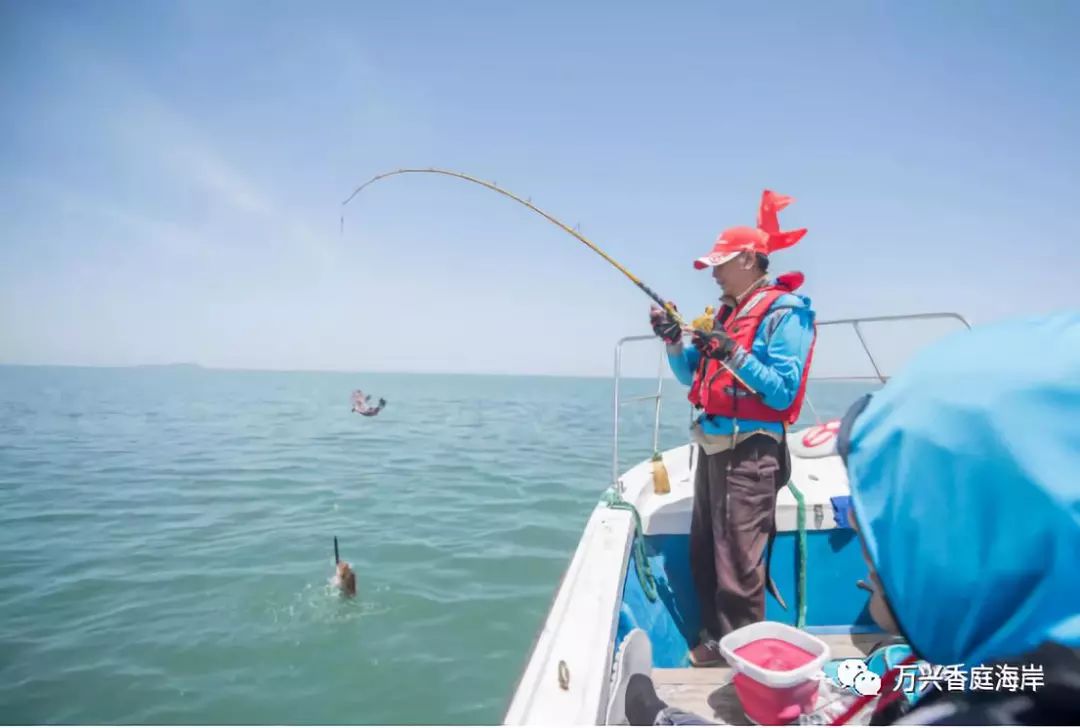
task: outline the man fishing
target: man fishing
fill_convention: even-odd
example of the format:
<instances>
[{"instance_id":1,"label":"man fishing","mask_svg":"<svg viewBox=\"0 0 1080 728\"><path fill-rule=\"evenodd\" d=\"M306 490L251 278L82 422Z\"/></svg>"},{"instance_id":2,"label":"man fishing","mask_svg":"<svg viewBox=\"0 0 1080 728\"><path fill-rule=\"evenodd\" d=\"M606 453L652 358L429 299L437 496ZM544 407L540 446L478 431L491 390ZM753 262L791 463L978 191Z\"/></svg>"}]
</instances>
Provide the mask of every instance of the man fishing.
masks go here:
<instances>
[{"instance_id":1,"label":"man fishing","mask_svg":"<svg viewBox=\"0 0 1080 728\"><path fill-rule=\"evenodd\" d=\"M785 439L786 425L795 423L802 403L816 332L809 298L792 293L804 280L800 273L785 274L772 283L767 276L771 253L798 243L807 230L780 232L777 215L793 199L767 190L761 200L757 227L732 227L721 233L710 253L694 261L695 269L709 268L722 291L721 306L710 330L693 329L691 349L683 348L683 328L672 313L654 306L650 317L654 332L666 342L670 366L678 381L690 387L689 400L700 413L692 427L691 438L698 446L690 540L691 571L700 603L703 628L700 643L689 652L693 666L717 665L722 659L717 640L733 630L764 619L768 545L775 531L776 494L790 476L790 462Z\"/></svg>"}]
</instances>

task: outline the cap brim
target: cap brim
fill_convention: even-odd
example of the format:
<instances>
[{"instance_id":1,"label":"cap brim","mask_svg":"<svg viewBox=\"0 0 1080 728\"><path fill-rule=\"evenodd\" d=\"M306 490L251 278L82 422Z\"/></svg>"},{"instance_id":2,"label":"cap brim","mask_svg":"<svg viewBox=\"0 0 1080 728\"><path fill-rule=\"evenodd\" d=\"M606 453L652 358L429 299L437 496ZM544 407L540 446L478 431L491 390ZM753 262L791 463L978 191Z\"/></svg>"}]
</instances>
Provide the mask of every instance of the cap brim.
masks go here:
<instances>
[{"instance_id":1,"label":"cap brim","mask_svg":"<svg viewBox=\"0 0 1080 728\"><path fill-rule=\"evenodd\" d=\"M841 420L836 437L836 451L846 467L848 455L850 451L850 439L856 418L866 409L872 398L872 393L867 393L855 401L849 408Z\"/></svg>"},{"instance_id":2,"label":"cap brim","mask_svg":"<svg viewBox=\"0 0 1080 728\"><path fill-rule=\"evenodd\" d=\"M725 254L712 254L696 259L693 264L695 269L701 270L708 267L714 267L725 263L733 259L739 255L741 251L737 251Z\"/></svg>"}]
</instances>

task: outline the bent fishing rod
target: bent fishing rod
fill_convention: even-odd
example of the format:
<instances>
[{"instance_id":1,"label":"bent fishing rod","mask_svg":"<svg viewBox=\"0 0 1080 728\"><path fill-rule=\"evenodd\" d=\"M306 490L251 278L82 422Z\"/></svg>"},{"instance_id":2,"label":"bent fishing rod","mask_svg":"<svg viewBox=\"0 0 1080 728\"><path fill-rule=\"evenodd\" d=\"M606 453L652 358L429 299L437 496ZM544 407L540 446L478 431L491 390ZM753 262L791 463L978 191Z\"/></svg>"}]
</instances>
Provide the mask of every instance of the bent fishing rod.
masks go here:
<instances>
[{"instance_id":1,"label":"bent fishing rod","mask_svg":"<svg viewBox=\"0 0 1080 728\"><path fill-rule=\"evenodd\" d=\"M379 174L360 185L343 201L340 222L342 235L344 231L345 207L367 187L385 178L405 174L435 174L460 179L483 187L498 193L530 209L575 238L599 255L625 276L672 317L684 331L692 330L672 304L661 297L639 278L578 231L532 203L531 198L525 199L505 189L498 187L496 183L486 181L464 173L440 168L404 168ZM752 393L757 394L726 362L719 362L744 387Z\"/></svg>"}]
</instances>

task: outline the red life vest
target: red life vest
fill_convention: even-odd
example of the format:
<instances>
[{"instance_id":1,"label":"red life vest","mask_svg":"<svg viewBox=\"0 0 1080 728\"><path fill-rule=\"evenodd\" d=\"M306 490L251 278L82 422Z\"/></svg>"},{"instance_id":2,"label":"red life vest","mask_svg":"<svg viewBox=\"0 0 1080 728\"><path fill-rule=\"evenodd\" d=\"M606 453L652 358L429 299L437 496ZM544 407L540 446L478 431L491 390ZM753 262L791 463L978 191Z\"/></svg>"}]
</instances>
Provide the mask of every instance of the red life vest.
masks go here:
<instances>
[{"instance_id":1,"label":"red life vest","mask_svg":"<svg viewBox=\"0 0 1080 728\"><path fill-rule=\"evenodd\" d=\"M796 395L792 403L785 410L777 410L767 406L763 401L737 382L731 372L716 359L702 357L688 396L694 406L703 409L706 415L740 419L794 424L798 418L805 395L806 385L816 342L816 327ZM749 294L742 304L733 309L725 304L717 314L715 326L723 328L735 343L747 352L751 351L758 329L778 298L794 290L802 282L799 274L797 278L782 276L778 279L778 284L762 287Z\"/></svg>"}]
</instances>

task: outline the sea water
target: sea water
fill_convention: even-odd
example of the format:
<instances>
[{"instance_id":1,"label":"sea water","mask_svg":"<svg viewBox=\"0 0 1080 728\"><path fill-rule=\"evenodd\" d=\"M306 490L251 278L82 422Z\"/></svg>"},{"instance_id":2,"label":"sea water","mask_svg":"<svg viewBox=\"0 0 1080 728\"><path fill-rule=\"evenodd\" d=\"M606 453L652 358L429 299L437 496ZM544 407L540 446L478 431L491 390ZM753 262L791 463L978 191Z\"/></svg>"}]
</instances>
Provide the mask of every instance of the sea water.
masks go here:
<instances>
[{"instance_id":1,"label":"sea water","mask_svg":"<svg viewBox=\"0 0 1080 728\"><path fill-rule=\"evenodd\" d=\"M14 723L494 723L500 721L587 517L611 479L611 380L605 379L217 371L194 368L110 369L0 366L0 721ZM623 408L621 469L651 455L652 409L643 404ZM684 389L671 381L665 400L661 446L684 444L689 414ZM344 600L332 586L334 535L357 574L358 596ZM374 419L351 415L349 396L355 387L387 399L387 408ZM813 391L814 405L823 416L840 415L858 391ZM624 382L624 397L653 392L654 381Z\"/></svg>"}]
</instances>

